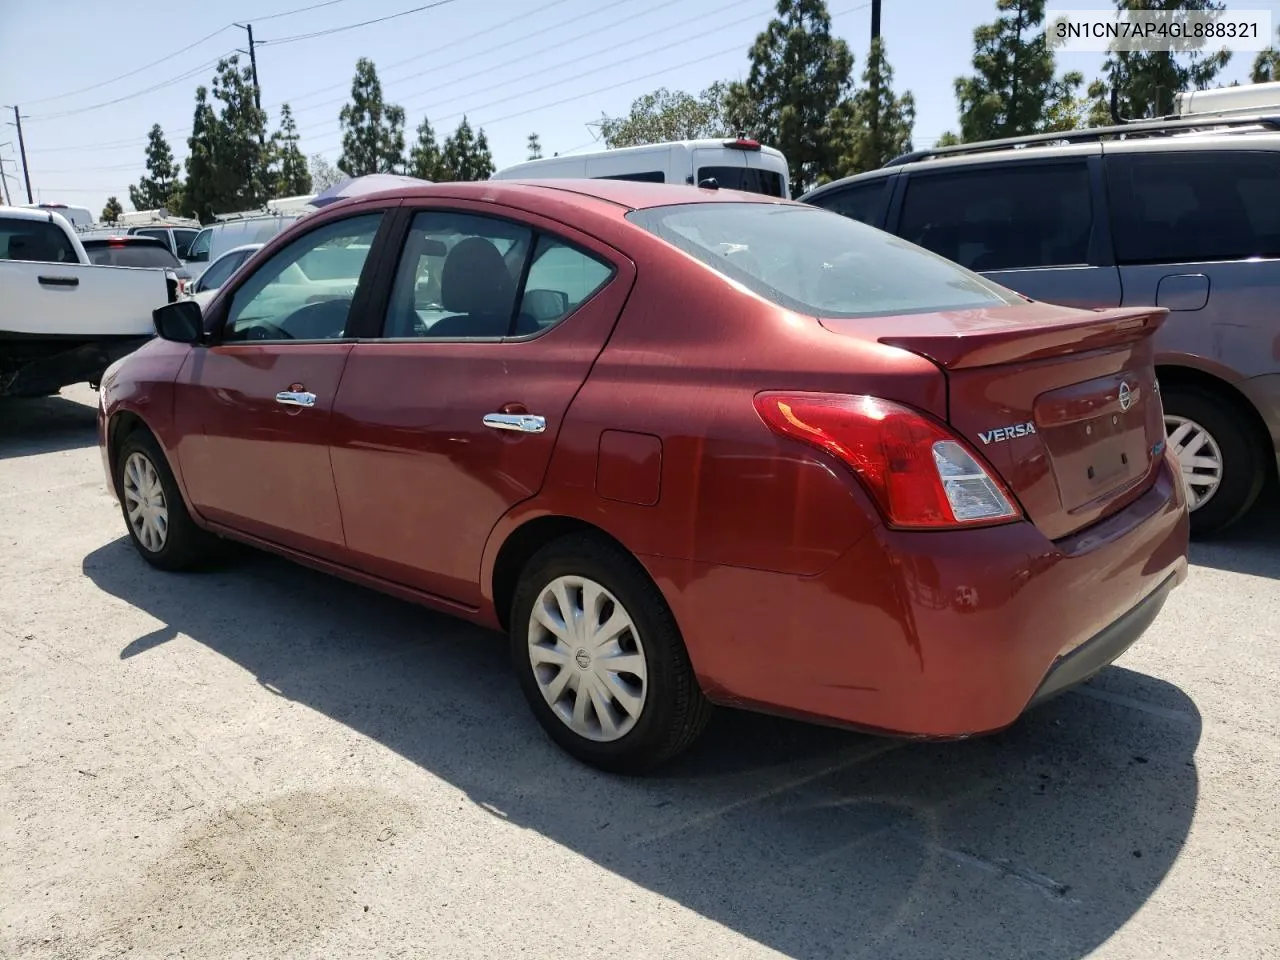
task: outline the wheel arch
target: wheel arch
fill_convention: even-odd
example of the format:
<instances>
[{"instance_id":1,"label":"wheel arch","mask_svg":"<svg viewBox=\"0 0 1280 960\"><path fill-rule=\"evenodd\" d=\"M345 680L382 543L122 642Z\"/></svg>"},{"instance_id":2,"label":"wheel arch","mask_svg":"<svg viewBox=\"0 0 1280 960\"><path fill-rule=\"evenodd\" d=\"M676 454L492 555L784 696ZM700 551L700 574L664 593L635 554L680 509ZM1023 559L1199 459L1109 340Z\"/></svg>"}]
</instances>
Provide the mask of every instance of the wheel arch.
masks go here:
<instances>
[{"instance_id":1,"label":"wheel arch","mask_svg":"<svg viewBox=\"0 0 1280 960\"><path fill-rule=\"evenodd\" d=\"M106 433L107 451L111 481L118 497L120 495L119 484L116 468L117 455L120 448L129 435L139 430L144 430L155 438L155 432L141 416L128 408L113 413L108 421Z\"/></svg>"},{"instance_id":2,"label":"wheel arch","mask_svg":"<svg viewBox=\"0 0 1280 960\"><path fill-rule=\"evenodd\" d=\"M621 541L599 526L572 516L553 514L545 514L524 521L509 532L496 551L487 585L498 623L504 631L509 628L510 610L521 570L537 552L551 542L571 534L587 534L598 537L643 564Z\"/></svg>"},{"instance_id":3,"label":"wheel arch","mask_svg":"<svg viewBox=\"0 0 1280 960\"><path fill-rule=\"evenodd\" d=\"M1262 415L1250 400L1236 387L1228 381L1213 374L1194 367L1175 364L1157 364L1156 373L1162 387L1179 387L1196 388L1215 395L1230 405L1242 415L1251 435L1264 455L1263 462L1269 465L1269 471L1274 473L1276 469L1276 458L1268 429Z\"/></svg>"}]
</instances>

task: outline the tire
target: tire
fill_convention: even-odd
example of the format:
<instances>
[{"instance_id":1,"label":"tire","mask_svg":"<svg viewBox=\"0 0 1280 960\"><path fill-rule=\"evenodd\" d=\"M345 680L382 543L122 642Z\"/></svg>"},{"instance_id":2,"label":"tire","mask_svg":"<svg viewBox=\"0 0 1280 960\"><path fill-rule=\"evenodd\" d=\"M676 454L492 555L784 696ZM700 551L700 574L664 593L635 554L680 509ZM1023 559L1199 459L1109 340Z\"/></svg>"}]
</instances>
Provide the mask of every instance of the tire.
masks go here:
<instances>
[{"instance_id":1,"label":"tire","mask_svg":"<svg viewBox=\"0 0 1280 960\"><path fill-rule=\"evenodd\" d=\"M705 728L711 708L696 679L682 638L666 601L637 561L602 538L574 533L545 546L524 566L513 598L510 627L512 661L526 700L544 730L560 747L580 761L610 772L634 774L646 772L687 748ZM536 609L547 613L562 609L566 600L573 610L595 610L565 627L570 644L558 639L544 623L564 622L564 618L534 619ZM592 646L585 632L591 623L615 626L598 646ZM618 623L629 619L629 625L615 633ZM575 707L582 714L575 729Z\"/></svg>"},{"instance_id":2,"label":"tire","mask_svg":"<svg viewBox=\"0 0 1280 960\"><path fill-rule=\"evenodd\" d=\"M166 458L155 439L148 431L140 429L129 434L120 445L115 462L115 479L122 513L132 544L145 561L157 568L170 571L188 570L208 562L218 555L221 542L218 538L199 528L190 517ZM155 524L148 527L144 517L131 517L129 508L139 502L139 492L143 503L143 514L164 519L162 537L157 541Z\"/></svg>"},{"instance_id":3,"label":"tire","mask_svg":"<svg viewBox=\"0 0 1280 960\"><path fill-rule=\"evenodd\" d=\"M1223 531L1242 517L1254 504L1266 481L1266 468L1261 446L1241 411L1220 395L1202 388L1178 385L1162 389L1162 397L1170 449L1180 460L1192 456L1219 461L1221 467L1217 486L1209 488L1207 478L1192 484L1188 494L1192 537L1201 538ZM1199 477L1213 477L1213 468L1195 468ZM1191 506L1196 494L1204 498L1199 504ZM1188 468L1183 466L1184 478Z\"/></svg>"}]
</instances>

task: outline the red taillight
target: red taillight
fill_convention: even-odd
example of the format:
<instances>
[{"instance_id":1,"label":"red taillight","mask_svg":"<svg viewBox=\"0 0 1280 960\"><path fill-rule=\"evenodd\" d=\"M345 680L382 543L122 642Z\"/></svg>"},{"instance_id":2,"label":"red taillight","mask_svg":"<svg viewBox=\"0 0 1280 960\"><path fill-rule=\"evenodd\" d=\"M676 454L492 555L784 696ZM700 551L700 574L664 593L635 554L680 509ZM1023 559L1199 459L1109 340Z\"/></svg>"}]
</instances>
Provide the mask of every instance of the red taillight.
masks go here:
<instances>
[{"instance_id":1,"label":"red taillight","mask_svg":"<svg viewBox=\"0 0 1280 960\"><path fill-rule=\"evenodd\" d=\"M723 145L728 148L757 151L761 149L761 145L756 139L740 138L724 141Z\"/></svg>"},{"instance_id":2,"label":"red taillight","mask_svg":"<svg viewBox=\"0 0 1280 960\"><path fill-rule=\"evenodd\" d=\"M941 424L910 407L876 397L812 393L765 392L754 398L758 414L775 433L826 450L850 467L870 493L890 526L909 528L951 528L1006 522L1022 516L1007 488L965 443Z\"/></svg>"}]
</instances>

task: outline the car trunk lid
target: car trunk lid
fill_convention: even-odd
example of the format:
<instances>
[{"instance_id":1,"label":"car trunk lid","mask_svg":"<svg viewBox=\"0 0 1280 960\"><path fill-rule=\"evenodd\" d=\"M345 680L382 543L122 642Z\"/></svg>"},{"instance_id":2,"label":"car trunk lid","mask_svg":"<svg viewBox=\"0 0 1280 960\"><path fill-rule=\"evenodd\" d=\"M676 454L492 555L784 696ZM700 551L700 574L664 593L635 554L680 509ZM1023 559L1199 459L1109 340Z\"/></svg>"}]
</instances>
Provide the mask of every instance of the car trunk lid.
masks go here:
<instances>
[{"instance_id":1,"label":"car trunk lid","mask_svg":"<svg viewBox=\"0 0 1280 960\"><path fill-rule=\"evenodd\" d=\"M828 330L861 336L926 357L942 370L948 382L948 419L952 427L983 455L1017 497L1030 519L1051 539L1063 537L1117 511L1145 491L1154 480L1164 445L1163 420L1155 377L1152 335L1168 313L1162 309L1113 309L1094 312L1030 303L1013 307L875 319L821 320Z\"/></svg>"}]
</instances>

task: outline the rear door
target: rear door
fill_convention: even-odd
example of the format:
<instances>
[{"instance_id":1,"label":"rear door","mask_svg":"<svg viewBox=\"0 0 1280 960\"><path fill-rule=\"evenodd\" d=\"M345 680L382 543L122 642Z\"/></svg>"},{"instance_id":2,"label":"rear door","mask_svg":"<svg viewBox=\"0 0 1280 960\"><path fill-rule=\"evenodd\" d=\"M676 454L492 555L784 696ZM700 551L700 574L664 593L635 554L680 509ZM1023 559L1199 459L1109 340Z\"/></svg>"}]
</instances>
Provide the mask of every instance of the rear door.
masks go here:
<instances>
[{"instance_id":1,"label":"rear door","mask_svg":"<svg viewBox=\"0 0 1280 960\"><path fill-rule=\"evenodd\" d=\"M1112 210L1112 227L1126 305L1159 305L1172 311L1160 334L1159 349L1163 361L1190 362L1234 381L1280 370L1276 300L1280 285L1280 152L1238 149L1147 149L1141 152L1109 145L1105 163Z\"/></svg>"},{"instance_id":2,"label":"rear door","mask_svg":"<svg viewBox=\"0 0 1280 960\"><path fill-rule=\"evenodd\" d=\"M449 208L424 206L405 213L403 250L391 281L385 321L352 349L334 408L332 463L351 563L387 579L472 607L480 603L479 574L483 548L492 528L511 507L540 490L565 413L612 330L634 281L634 266L614 250L559 223L485 204L450 201Z\"/></svg>"},{"instance_id":3,"label":"rear door","mask_svg":"<svg viewBox=\"0 0 1280 960\"><path fill-rule=\"evenodd\" d=\"M780 164L772 164L773 154L765 156L757 145L738 147L698 147L693 150L694 182L698 184L713 178L720 188L746 191L776 197L787 197L787 186Z\"/></svg>"},{"instance_id":4,"label":"rear door","mask_svg":"<svg viewBox=\"0 0 1280 960\"><path fill-rule=\"evenodd\" d=\"M957 166L946 164L902 174L904 192L890 214L891 231L1033 299L1086 308L1117 306L1121 301L1120 277L1111 255L1100 183L1099 157L1093 154L1033 160L1003 160Z\"/></svg>"}]
</instances>

